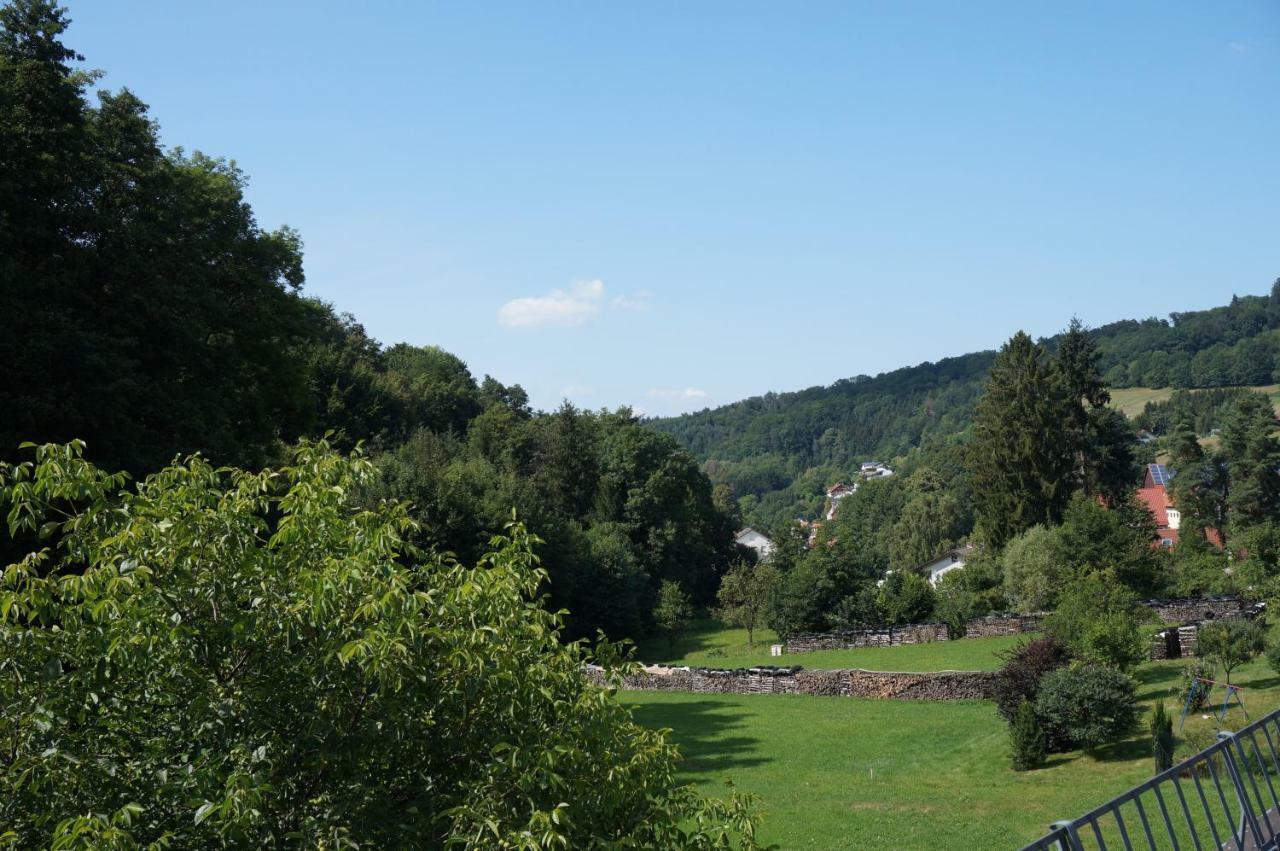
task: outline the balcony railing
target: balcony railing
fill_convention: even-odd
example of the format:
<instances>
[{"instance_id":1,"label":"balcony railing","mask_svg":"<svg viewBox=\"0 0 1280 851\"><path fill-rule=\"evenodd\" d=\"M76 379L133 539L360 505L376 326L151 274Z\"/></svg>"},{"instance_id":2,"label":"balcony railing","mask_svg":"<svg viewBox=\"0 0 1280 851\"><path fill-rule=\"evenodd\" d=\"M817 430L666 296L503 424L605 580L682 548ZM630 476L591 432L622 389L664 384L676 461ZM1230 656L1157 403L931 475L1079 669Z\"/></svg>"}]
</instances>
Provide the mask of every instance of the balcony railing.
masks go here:
<instances>
[{"instance_id":1,"label":"balcony railing","mask_svg":"<svg viewBox=\"0 0 1280 851\"><path fill-rule=\"evenodd\" d=\"M1106 851L1112 849L1163 851L1230 849L1237 851L1280 851L1280 709L1234 733L1222 732L1214 745L1072 821L1054 823L1049 834L1026 846L1022 851Z\"/></svg>"}]
</instances>

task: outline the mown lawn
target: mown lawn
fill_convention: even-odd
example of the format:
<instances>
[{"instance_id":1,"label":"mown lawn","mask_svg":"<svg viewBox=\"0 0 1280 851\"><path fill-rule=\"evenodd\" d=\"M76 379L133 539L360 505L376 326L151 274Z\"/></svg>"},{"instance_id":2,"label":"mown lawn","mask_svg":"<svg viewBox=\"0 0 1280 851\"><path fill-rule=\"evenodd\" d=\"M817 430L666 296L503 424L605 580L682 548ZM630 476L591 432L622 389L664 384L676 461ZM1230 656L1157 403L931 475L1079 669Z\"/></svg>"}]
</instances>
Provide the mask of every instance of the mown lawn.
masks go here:
<instances>
[{"instance_id":1,"label":"mown lawn","mask_svg":"<svg viewBox=\"0 0 1280 851\"><path fill-rule=\"evenodd\" d=\"M1002 664L998 654L1018 643L1020 636L948 641L895 647L820 651L771 657L769 647L779 640L771 630L756 630L754 649L748 649L746 630L724 628L717 620L698 621L690 631L671 646L663 639L643 641L637 647L636 658L641 662L729 668L763 665L799 665L813 669L856 668L888 671L995 670Z\"/></svg>"},{"instance_id":2,"label":"mown lawn","mask_svg":"<svg viewBox=\"0 0 1280 851\"><path fill-rule=\"evenodd\" d=\"M1020 774L1009 769L1005 726L990 703L881 701L782 695L735 696L631 692L621 694L641 724L670 730L686 757L683 774L712 793L722 792L725 778L760 798L764 838L786 849L939 849L1016 848L1040 835L1051 821L1079 815L1151 774L1148 737L1142 732L1095 755L1073 753L1053 756L1047 768ZM1145 708L1162 698L1178 723L1181 661L1143 665L1137 675ZM1236 672L1232 679L1246 687L1247 710L1254 719L1280 705L1280 679L1260 660ZM1210 743L1215 722L1194 715L1179 738L1179 748L1195 750L1193 736ZM1239 727L1245 723L1238 709L1231 710L1226 726Z\"/></svg>"}]
</instances>

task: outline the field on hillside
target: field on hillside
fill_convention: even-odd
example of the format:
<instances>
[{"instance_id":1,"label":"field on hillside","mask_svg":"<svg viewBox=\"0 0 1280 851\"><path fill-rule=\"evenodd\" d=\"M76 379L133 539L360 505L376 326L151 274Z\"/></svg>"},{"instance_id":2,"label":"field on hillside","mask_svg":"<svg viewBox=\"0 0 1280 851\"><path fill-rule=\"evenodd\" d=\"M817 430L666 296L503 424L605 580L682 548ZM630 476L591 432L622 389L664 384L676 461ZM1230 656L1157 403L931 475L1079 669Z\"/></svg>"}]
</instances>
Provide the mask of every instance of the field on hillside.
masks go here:
<instances>
[{"instance_id":1,"label":"field on hillside","mask_svg":"<svg viewBox=\"0 0 1280 851\"><path fill-rule=\"evenodd\" d=\"M998 654L1018 643L1018 636L938 642L889 648L864 648L849 650L829 650L770 657L770 645L779 641L772 630L756 630L754 649L748 649L746 630L725 628L717 620L698 621L688 633L677 640L671 648L665 639L645 640L638 645L636 657L640 662L727 668L748 667L756 665L797 665L817 669L852 668L909 672L951 670L996 670L1001 664Z\"/></svg>"},{"instance_id":2,"label":"field on hillside","mask_svg":"<svg viewBox=\"0 0 1280 851\"><path fill-rule=\"evenodd\" d=\"M1046 768L1018 774L1009 768L1006 728L991 703L882 701L785 695L722 695L628 692L621 695L641 724L669 729L686 757L681 774L710 793L723 793L725 779L759 797L764 839L785 849L944 848L1015 849L1043 833L1051 821L1077 816L1152 774L1149 738L1141 731L1093 756L1077 752L1052 756ZM1140 697L1147 708L1161 698L1178 722L1181 662L1149 663L1137 671ZM1235 672L1232 679L1248 689L1244 700L1253 719L1280 705L1280 679L1260 660ZM1179 748L1187 754L1212 742L1214 721L1193 715L1179 739ZM1231 710L1226 728L1245 724L1239 709ZM910 648L872 650L890 658ZM905 667L889 658L880 668Z\"/></svg>"},{"instance_id":3,"label":"field on hillside","mask_svg":"<svg viewBox=\"0 0 1280 851\"><path fill-rule=\"evenodd\" d=\"M1174 388L1111 388L1111 406L1118 409L1128 417L1132 418L1140 414L1148 402L1164 401L1171 397ZM1280 385L1273 384L1251 388L1258 391L1266 393L1270 396L1277 411L1280 412Z\"/></svg>"}]
</instances>

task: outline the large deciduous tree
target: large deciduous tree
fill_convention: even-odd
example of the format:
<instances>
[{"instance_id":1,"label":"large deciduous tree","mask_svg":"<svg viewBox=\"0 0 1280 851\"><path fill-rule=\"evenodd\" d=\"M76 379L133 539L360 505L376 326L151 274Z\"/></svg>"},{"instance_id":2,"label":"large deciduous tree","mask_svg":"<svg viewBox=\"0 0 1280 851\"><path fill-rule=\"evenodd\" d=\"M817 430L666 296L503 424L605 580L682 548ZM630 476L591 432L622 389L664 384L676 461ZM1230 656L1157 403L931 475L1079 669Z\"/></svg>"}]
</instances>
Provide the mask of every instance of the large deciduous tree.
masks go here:
<instances>
[{"instance_id":1,"label":"large deciduous tree","mask_svg":"<svg viewBox=\"0 0 1280 851\"><path fill-rule=\"evenodd\" d=\"M368 462L304 445L287 468L257 472L215 468L198 457L165 469L132 488L83 460L79 444L38 448L35 462L0 470L0 502L8 504L10 525L44 533L52 544L5 568L0 585L0 827L17 847L122 848L699 848L755 847L751 817L740 800L712 802L675 783L677 754L662 734L639 727L609 692L587 682L583 647L560 642L560 621L536 597L544 577L525 529L513 523L473 566L416 554L404 539L413 526L404 506L385 502L366 510L353 498L374 470Z\"/></svg>"},{"instance_id":2,"label":"large deciduous tree","mask_svg":"<svg viewBox=\"0 0 1280 851\"><path fill-rule=\"evenodd\" d=\"M103 461L138 472L157 468L180 452L201 449L220 461L260 463L279 436L297 436L305 427L310 406L300 341L309 333L304 308L294 293L303 281L299 238L291 230L262 230L243 196L244 177L232 163L178 150L164 152L146 106L129 91L99 91L96 105L86 97L91 75L74 67L81 58L60 41L68 23L65 13L48 0L16 0L0 9L0 312L6 326L0 336L0 411L0 455L11 456L21 440L84 438Z\"/></svg>"}]
</instances>

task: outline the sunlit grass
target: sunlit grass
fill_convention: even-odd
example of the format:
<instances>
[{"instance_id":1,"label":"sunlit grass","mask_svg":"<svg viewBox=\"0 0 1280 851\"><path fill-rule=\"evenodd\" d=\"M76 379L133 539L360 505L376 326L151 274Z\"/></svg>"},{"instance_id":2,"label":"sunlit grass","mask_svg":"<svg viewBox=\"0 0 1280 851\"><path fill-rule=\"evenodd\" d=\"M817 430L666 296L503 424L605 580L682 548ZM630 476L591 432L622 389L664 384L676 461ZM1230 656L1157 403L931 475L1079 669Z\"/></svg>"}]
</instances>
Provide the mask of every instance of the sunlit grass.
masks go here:
<instances>
[{"instance_id":1,"label":"sunlit grass","mask_svg":"<svg viewBox=\"0 0 1280 851\"><path fill-rule=\"evenodd\" d=\"M683 776L712 792L722 791L725 778L760 797L765 839L786 848L845 849L877 848L982 849L1017 848L1044 832L1050 821L1076 817L1152 774L1149 739L1143 730L1095 755L1076 753L1054 755L1046 768L1020 774L1009 769L1006 729L991 703L882 701L783 695L720 695L657 693L623 693L641 724L669 728L686 755ZM1159 662L1142 666L1137 675L1144 712L1158 698L1174 716L1176 735L1181 708L1180 671L1185 662ZM1280 679L1260 660L1232 674L1244 687L1249 716L1256 718L1280 705ZM1178 738L1211 741L1216 721L1194 715ZM1247 723L1239 709L1231 710L1225 726L1235 729ZM908 648L879 650L888 655Z\"/></svg>"}]
</instances>

